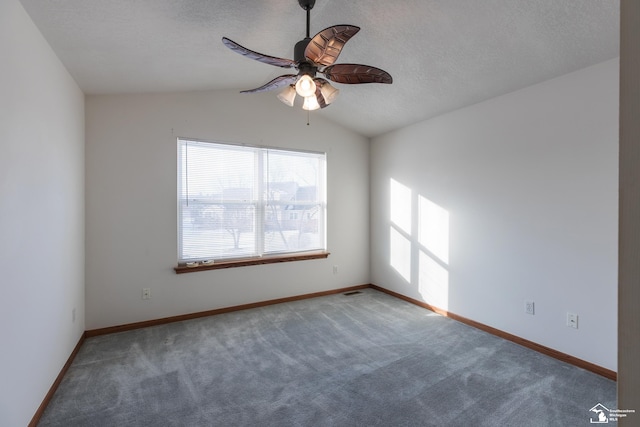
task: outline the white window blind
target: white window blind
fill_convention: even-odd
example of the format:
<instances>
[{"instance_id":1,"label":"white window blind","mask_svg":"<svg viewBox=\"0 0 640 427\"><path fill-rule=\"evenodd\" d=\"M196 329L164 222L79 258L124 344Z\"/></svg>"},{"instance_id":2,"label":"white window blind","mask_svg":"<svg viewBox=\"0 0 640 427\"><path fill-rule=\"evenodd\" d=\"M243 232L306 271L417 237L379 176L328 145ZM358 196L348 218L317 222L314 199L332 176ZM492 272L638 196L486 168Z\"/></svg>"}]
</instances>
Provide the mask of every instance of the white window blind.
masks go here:
<instances>
[{"instance_id":1,"label":"white window blind","mask_svg":"<svg viewBox=\"0 0 640 427\"><path fill-rule=\"evenodd\" d=\"M178 139L178 257L180 262L258 257L273 254L283 254L326 249L325 224L326 220L326 155L322 153L296 151Z\"/></svg>"}]
</instances>

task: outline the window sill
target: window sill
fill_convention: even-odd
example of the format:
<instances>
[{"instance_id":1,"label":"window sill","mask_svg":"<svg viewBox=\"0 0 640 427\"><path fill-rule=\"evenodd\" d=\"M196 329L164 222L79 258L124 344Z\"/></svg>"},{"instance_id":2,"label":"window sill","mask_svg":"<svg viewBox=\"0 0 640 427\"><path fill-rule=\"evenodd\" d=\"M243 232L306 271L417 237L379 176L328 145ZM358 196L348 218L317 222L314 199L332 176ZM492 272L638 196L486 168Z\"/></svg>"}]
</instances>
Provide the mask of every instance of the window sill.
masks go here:
<instances>
[{"instance_id":1,"label":"window sill","mask_svg":"<svg viewBox=\"0 0 640 427\"><path fill-rule=\"evenodd\" d=\"M330 254L329 252L324 251L320 252L311 252L296 254L281 255L260 257L258 258L248 258L218 261L212 264L203 265L199 265L191 267L184 264L180 264L174 268L176 274L188 273L209 270L214 270L218 269L239 267L286 262L309 260L327 258Z\"/></svg>"}]
</instances>

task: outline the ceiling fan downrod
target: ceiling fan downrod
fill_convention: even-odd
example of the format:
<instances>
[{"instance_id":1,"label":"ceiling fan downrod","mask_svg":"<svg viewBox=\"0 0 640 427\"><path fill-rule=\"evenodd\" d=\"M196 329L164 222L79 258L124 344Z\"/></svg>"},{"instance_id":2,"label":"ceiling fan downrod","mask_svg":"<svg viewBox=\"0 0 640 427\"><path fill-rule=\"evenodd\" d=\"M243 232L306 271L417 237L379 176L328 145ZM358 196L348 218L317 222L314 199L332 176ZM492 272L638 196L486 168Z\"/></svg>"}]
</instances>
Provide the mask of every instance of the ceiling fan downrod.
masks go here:
<instances>
[{"instance_id":1,"label":"ceiling fan downrod","mask_svg":"<svg viewBox=\"0 0 640 427\"><path fill-rule=\"evenodd\" d=\"M306 12L306 37L295 44L294 49L294 60L299 64L308 63L305 56L305 51L308 45L311 40L310 35L310 12L315 4L315 0L298 0L299 4Z\"/></svg>"},{"instance_id":2,"label":"ceiling fan downrod","mask_svg":"<svg viewBox=\"0 0 640 427\"><path fill-rule=\"evenodd\" d=\"M298 0L299 4L306 12L306 39L310 38L310 12L312 8L313 8L315 4L315 0Z\"/></svg>"}]
</instances>

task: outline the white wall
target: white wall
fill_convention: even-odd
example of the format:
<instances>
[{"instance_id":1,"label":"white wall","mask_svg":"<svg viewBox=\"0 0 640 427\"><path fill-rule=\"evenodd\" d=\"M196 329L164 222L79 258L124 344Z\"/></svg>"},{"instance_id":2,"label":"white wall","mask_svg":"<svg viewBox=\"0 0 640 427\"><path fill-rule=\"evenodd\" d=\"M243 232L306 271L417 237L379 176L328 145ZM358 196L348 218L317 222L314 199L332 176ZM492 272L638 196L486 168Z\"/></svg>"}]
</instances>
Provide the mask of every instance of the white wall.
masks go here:
<instances>
[{"instance_id":1,"label":"white wall","mask_svg":"<svg viewBox=\"0 0 640 427\"><path fill-rule=\"evenodd\" d=\"M311 124L307 127L306 114L298 107L293 110L278 101L274 94L240 95L235 90L168 94L88 96L86 101L87 151L87 255L86 274L87 330L350 286L369 283L369 232L368 140L322 119L318 113L311 113ZM303 261L198 272L176 275L172 268L177 265L176 140L178 136L202 139L326 151L328 164L328 250L332 253L327 259ZM151 287L152 300L141 300L141 289ZM338 275L333 274L332 265L339 265Z\"/></svg>"},{"instance_id":2,"label":"white wall","mask_svg":"<svg viewBox=\"0 0 640 427\"><path fill-rule=\"evenodd\" d=\"M457 314L611 369L616 370L617 286L618 60L612 60L375 138L371 146L372 276L373 283L431 304ZM418 201L422 196L448 212L448 259L432 261L434 256L420 244L433 245L433 238L419 240L419 227L434 223L443 229L442 221L420 212ZM391 218L390 201L391 178L409 190L408 202L402 198L402 191L395 191L394 204L401 211ZM565 327L566 312L579 314L579 330ZM410 232L397 231L402 223L402 212L409 212ZM524 314L524 300L535 301L535 316ZM397 257L404 249L409 256Z\"/></svg>"},{"instance_id":3,"label":"white wall","mask_svg":"<svg viewBox=\"0 0 640 427\"><path fill-rule=\"evenodd\" d=\"M84 331L84 96L32 22L17 0L1 0L0 5L0 127L0 286L0 426L24 426L29 422ZM75 307L76 319L72 322L72 311Z\"/></svg>"}]
</instances>

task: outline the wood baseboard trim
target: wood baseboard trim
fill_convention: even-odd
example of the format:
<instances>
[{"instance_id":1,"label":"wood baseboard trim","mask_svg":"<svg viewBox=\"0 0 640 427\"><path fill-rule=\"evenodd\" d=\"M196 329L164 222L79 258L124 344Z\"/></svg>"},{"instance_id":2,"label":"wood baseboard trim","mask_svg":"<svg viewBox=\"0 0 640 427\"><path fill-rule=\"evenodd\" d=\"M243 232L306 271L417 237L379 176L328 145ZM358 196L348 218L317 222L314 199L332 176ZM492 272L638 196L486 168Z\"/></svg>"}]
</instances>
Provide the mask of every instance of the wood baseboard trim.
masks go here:
<instances>
[{"instance_id":1,"label":"wood baseboard trim","mask_svg":"<svg viewBox=\"0 0 640 427\"><path fill-rule=\"evenodd\" d=\"M228 307L193 313L127 324L103 328L88 330L85 333L87 338L114 333L138 329L147 327L188 320L220 314L243 310L268 306L282 303L302 300L347 292L369 288L370 284L364 284L343 288L276 299Z\"/></svg>"},{"instance_id":2,"label":"wood baseboard trim","mask_svg":"<svg viewBox=\"0 0 640 427\"><path fill-rule=\"evenodd\" d=\"M57 389L80 349L86 337L86 331L81 336L78 342L74 348L67 361L54 381L52 385L28 425L28 427L36 427L38 424L45 410Z\"/></svg>"},{"instance_id":3,"label":"wood baseboard trim","mask_svg":"<svg viewBox=\"0 0 640 427\"><path fill-rule=\"evenodd\" d=\"M432 311L439 314L499 337L559 360L602 376L617 382L617 373L613 371L592 363L553 349L517 336L481 323L433 306L429 304L398 293L376 285L371 284L370 288L374 289L387 294Z\"/></svg>"}]
</instances>

